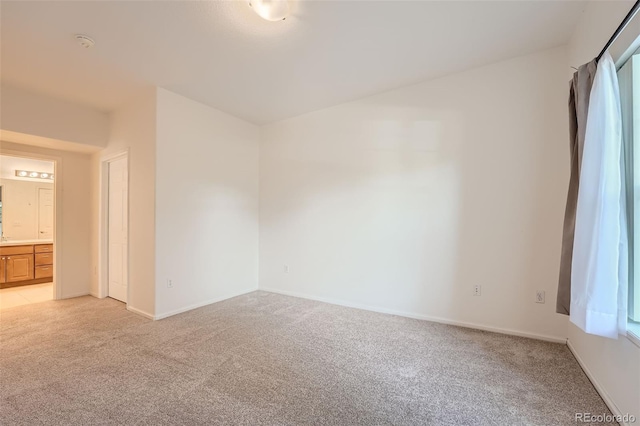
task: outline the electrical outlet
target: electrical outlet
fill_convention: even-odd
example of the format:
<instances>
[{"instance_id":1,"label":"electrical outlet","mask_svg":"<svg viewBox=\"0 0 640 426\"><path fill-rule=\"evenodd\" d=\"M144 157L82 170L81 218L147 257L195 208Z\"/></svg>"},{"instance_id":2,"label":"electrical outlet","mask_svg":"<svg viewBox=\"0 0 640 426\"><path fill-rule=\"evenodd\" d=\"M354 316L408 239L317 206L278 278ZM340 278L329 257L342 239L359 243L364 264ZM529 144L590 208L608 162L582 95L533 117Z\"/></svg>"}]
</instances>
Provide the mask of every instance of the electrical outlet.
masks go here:
<instances>
[{"instance_id":1,"label":"electrical outlet","mask_svg":"<svg viewBox=\"0 0 640 426\"><path fill-rule=\"evenodd\" d=\"M541 290L538 290L536 293L536 298L535 302L538 303L544 304L545 302L545 291Z\"/></svg>"},{"instance_id":2,"label":"electrical outlet","mask_svg":"<svg viewBox=\"0 0 640 426\"><path fill-rule=\"evenodd\" d=\"M481 296L481 285L475 285L474 287L474 291L473 295L476 296Z\"/></svg>"},{"instance_id":3,"label":"electrical outlet","mask_svg":"<svg viewBox=\"0 0 640 426\"><path fill-rule=\"evenodd\" d=\"M285 264L283 269L284 271L284 273L289 273L289 265L287 265Z\"/></svg>"},{"instance_id":4,"label":"electrical outlet","mask_svg":"<svg viewBox=\"0 0 640 426\"><path fill-rule=\"evenodd\" d=\"M173 283L171 279L168 279L167 282L167 288L173 288Z\"/></svg>"}]
</instances>

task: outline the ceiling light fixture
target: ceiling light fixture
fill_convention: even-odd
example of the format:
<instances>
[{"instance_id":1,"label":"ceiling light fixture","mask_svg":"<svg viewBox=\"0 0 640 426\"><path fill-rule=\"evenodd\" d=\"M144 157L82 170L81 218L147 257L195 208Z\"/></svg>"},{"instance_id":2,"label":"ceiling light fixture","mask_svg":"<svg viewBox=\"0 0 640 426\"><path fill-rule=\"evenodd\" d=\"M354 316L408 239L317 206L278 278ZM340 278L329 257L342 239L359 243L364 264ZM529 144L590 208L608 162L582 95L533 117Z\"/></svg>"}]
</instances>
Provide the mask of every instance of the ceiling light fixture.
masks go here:
<instances>
[{"instance_id":1,"label":"ceiling light fixture","mask_svg":"<svg viewBox=\"0 0 640 426\"><path fill-rule=\"evenodd\" d=\"M50 173L44 172L31 171L21 170L15 170L15 176L20 177L36 178L43 179L52 180L54 179L54 175Z\"/></svg>"},{"instance_id":2,"label":"ceiling light fixture","mask_svg":"<svg viewBox=\"0 0 640 426\"><path fill-rule=\"evenodd\" d=\"M278 21L286 19L289 13L289 7L288 0L250 0L249 4L259 16L268 21Z\"/></svg>"},{"instance_id":3,"label":"ceiling light fixture","mask_svg":"<svg viewBox=\"0 0 640 426\"><path fill-rule=\"evenodd\" d=\"M81 46L85 48L90 48L94 46L95 45L95 41L91 38L85 35L80 34L76 34L75 37L76 40L80 45Z\"/></svg>"}]
</instances>

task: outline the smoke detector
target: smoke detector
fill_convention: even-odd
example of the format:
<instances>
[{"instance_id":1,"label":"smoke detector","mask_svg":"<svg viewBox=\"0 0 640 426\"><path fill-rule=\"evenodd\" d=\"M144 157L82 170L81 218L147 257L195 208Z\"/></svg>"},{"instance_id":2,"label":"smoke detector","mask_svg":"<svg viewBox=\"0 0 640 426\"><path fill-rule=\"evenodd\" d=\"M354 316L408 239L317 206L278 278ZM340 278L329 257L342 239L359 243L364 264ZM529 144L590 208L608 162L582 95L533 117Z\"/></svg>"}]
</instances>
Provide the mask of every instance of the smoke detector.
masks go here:
<instances>
[{"instance_id":1,"label":"smoke detector","mask_svg":"<svg viewBox=\"0 0 640 426\"><path fill-rule=\"evenodd\" d=\"M76 41L84 48L90 48L95 45L95 41L91 38L85 35L80 34L76 34L75 37Z\"/></svg>"}]
</instances>

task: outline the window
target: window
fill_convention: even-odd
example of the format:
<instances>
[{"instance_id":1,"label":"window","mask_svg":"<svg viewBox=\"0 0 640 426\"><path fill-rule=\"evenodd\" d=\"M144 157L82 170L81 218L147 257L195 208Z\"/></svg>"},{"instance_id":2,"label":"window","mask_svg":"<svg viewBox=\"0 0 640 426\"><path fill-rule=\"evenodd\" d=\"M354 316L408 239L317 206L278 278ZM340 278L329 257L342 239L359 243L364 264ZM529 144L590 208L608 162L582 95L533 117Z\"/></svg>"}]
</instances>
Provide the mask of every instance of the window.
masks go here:
<instances>
[{"instance_id":1,"label":"window","mask_svg":"<svg viewBox=\"0 0 640 426\"><path fill-rule=\"evenodd\" d=\"M628 214L629 254L628 325L628 334L640 343L640 273L638 279L634 279L634 271L640 271L640 48L627 61L618 71L622 115L623 137L623 158L625 174L624 182L626 189L626 198Z\"/></svg>"}]
</instances>

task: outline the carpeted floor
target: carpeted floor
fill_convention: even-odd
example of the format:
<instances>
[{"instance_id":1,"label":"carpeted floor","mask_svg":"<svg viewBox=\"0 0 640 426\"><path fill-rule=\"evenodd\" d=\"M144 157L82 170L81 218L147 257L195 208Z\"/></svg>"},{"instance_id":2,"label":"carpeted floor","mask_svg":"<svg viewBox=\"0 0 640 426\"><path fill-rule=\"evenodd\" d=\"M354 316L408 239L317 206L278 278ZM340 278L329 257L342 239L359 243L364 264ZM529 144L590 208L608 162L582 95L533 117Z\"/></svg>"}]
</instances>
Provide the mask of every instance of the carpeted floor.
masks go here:
<instances>
[{"instance_id":1,"label":"carpeted floor","mask_svg":"<svg viewBox=\"0 0 640 426\"><path fill-rule=\"evenodd\" d=\"M610 413L565 345L561 345L358 310L262 292L256 292L155 322L125 311L123 304L110 299L100 300L90 297L18 307L2 312L0 319L0 425L100 425L105 424L174 425L307 425L574 425L575 412Z\"/></svg>"}]
</instances>

